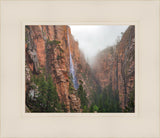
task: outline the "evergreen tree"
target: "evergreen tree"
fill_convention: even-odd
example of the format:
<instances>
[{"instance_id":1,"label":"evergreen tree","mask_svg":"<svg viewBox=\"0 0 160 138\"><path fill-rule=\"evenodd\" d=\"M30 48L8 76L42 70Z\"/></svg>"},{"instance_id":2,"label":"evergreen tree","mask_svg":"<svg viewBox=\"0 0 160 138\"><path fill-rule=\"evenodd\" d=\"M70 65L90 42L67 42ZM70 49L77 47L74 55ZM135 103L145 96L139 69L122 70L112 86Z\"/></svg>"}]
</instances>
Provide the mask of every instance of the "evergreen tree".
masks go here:
<instances>
[{"instance_id":1,"label":"evergreen tree","mask_svg":"<svg viewBox=\"0 0 160 138\"><path fill-rule=\"evenodd\" d=\"M41 75L39 81L38 90L39 92L37 100L37 105L40 109L42 112L46 111L47 103L47 81L46 83L45 79L43 75Z\"/></svg>"},{"instance_id":2,"label":"evergreen tree","mask_svg":"<svg viewBox=\"0 0 160 138\"><path fill-rule=\"evenodd\" d=\"M80 84L78 90L78 95L81 101L81 107L83 110L84 106L88 107L88 101L85 90L83 88L83 83L80 79L79 82Z\"/></svg>"},{"instance_id":3,"label":"evergreen tree","mask_svg":"<svg viewBox=\"0 0 160 138\"><path fill-rule=\"evenodd\" d=\"M118 91L114 91L112 90L112 86L111 84L109 85L102 90L100 94L93 92L92 99L92 105L90 107L90 112L94 112L95 111L94 106L95 104L98 108L98 112L120 112L121 110L119 100L119 95Z\"/></svg>"},{"instance_id":4,"label":"evergreen tree","mask_svg":"<svg viewBox=\"0 0 160 138\"><path fill-rule=\"evenodd\" d=\"M35 76L35 74L31 79L33 84L37 85L38 87L38 93L34 100L32 100L28 95L26 99L27 103L27 106L32 108L30 110L34 112L59 112L63 111L62 106L59 102L58 94L57 93L56 88L53 83L52 77L50 75L47 79L47 82L44 76L44 74L42 74L40 75ZM32 89L34 89L33 87Z\"/></svg>"},{"instance_id":5,"label":"evergreen tree","mask_svg":"<svg viewBox=\"0 0 160 138\"><path fill-rule=\"evenodd\" d=\"M66 112L67 112L67 110L65 104L62 102L61 106L63 111Z\"/></svg>"},{"instance_id":6,"label":"evergreen tree","mask_svg":"<svg viewBox=\"0 0 160 138\"><path fill-rule=\"evenodd\" d=\"M128 101L127 106L126 106L124 111L127 112L134 112L135 110L135 95L134 90L130 92Z\"/></svg>"},{"instance_id":7,"label":"evergreen tree","mask_svg":"<svg viewBox=\"0 0 160 138\"><path fill-rule=\"evenodd\" d=\"M88 110L87 106L85 105L83 108L83 112L87 112Z\"/></svg>"},{"instance_id":8,"label":"evergreen tree","mask_svg":"<svg viewBox=\"0 0 160 138\"><path fill-rule=\"evenodd\" d=\"M47 82L48 82L47 95L47 109L46 109L48 112L53 111L55 112L57 107L58 107L58 95L56 91L56 87L54 87L52 78L53 77L49 76Z\"/></svg>"},{"instance_id":9,"label":"evergreen tree","mask_svg":"<svg viewBox=\"0 0 160 138\"><path fill-rule=\"evenodd\" d=\"M93 107L94 105L92 103L89 109L89 112L94 112Z\"/></svg>"},{"instance_id":10,"label":"evergreen tree","mask_svg":"<svg viewBox=\"0 0 160 138\"><path fill-rule=\"evenodd\" d=\"M93 108L93 112L98 112L99 109L98 106L94 105Z\"/></svg>"},{"instance_id":11,"label":"evergreen tree","mask_svg":"<svg viewBox=\"0 0 160 138\"><path fill-rule=\"evenodd\" d=\"M99 97L99 103L98 101L99 105L98 103L99 110L97 111L102 112L103 112L104 104L103 99L103 95L101 93Z\"/></svg>"}]
</instances>

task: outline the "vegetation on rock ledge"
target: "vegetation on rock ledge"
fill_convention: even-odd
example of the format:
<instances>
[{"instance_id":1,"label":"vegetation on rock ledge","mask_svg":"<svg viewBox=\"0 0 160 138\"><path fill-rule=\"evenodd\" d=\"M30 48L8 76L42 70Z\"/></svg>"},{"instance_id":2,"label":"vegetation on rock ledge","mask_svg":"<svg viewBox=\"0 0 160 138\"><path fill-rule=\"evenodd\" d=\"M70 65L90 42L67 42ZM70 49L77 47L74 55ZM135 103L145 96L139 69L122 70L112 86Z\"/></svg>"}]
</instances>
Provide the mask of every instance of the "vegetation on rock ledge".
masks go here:
<instances>
[{"instance_id":1,"label":"vegetation on rock ledge","mask_svg":"<svg viewBox=\"0 0 160 138\"><path fill-rule=\"evenodd\" d=\"M31 83L36 85L38 88L38 90L36 90L36 87L32 87L31 90L34 91L34 96L28 94L26 97L26 102L27 106L31 112L64 112L66 110L64 106L64 104L62 104L59 102L59 98L57 93L55 85L53 85L53 81L51 76L48 76L47 81L45 78L44 74L41 74L37 76L32 76L31 81L32 79Z\"/></svg>"}]
</instances>

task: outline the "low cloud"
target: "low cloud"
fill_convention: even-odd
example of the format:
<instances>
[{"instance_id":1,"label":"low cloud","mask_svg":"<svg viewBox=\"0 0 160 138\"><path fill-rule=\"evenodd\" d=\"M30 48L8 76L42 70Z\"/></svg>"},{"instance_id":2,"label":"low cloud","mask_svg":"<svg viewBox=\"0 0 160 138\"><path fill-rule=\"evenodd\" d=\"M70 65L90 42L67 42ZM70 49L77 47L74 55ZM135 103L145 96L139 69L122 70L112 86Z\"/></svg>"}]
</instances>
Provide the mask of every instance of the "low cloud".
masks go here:
<instances>
[{"instance_id":1,"label":"low cloud","mask_svg":"<svg viewBox=\"0 0 160 138\"><path fill-rule=\"evenodd\" d=\"M94 57L95 57L97 53L106 48L115 44L116 42L117 37L121 36L121 32L125 32L125 31L128 27L128 25L70 25L72 35L74 36L75 40L77 40L79 42L79 46L81 50L82 50L84 54L86 59L90 61Z\"/></svg>"}]
</instances>

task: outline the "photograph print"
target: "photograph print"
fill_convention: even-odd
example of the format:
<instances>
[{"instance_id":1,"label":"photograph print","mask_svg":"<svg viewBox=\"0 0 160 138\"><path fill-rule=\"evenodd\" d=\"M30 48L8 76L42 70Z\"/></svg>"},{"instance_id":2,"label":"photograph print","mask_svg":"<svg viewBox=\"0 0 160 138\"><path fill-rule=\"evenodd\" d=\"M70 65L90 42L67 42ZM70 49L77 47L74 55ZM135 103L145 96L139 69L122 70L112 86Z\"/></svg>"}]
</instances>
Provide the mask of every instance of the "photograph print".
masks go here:
<instances>
[{"instance_id":1,"label":"photograph print","mask_svg":"<svg viewBox=\"0 0 160 138\"><path fill-rule=\"evenodd\" d=\"M135 113L135 25L56 25L52 25L26 25L25 28L25 112L28 113Z\"/></svg>"}]
</instances>

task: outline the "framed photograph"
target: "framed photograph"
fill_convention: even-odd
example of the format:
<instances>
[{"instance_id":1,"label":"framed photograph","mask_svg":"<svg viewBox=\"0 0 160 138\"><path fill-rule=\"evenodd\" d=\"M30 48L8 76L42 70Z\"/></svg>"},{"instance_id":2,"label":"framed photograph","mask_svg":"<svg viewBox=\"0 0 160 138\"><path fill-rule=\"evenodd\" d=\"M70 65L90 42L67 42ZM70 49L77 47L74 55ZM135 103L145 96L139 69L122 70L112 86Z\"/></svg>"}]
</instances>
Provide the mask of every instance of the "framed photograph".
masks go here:
<instances>
[{"instance_id":1,"label":"framed photograph","mask_svg":"<svg viewBox=\"0 0 160 138\"><path fill-rule=\"evenodd\" d=\"M108 0L100 1L96 0L76 1L69 0L59 1L54 0L46 1L41 0L21 1L17 1L1 0L1 75L0 134L0 138L17 137L21 138L26 137L65 137L63 138L72 137L95 137L99 138L104 137L131 137L156 138L160 137L159 128L160 123L159 108L159 68L159 44L160 30L159 26L160 2L157 0L148 0L112 1Z\"/></svg>"},{"instance_id":2,"label":"framed photograph","mask_svg":"<svg viewBox=\"0 0 160 138\"><path fill-rule=\"evenodd\" d=\"M30 113L35 112L41 113L46 112L55 113L59 112L63 113L67 112L68 113L119 113L123 112L128 113L135 113L135 26L133 25L128 26L116 25L113 26L109 25L58 25L26 25L25 28L25 90L26 88L25 97L25 111Z\"/></svg>"}]
</instances>

